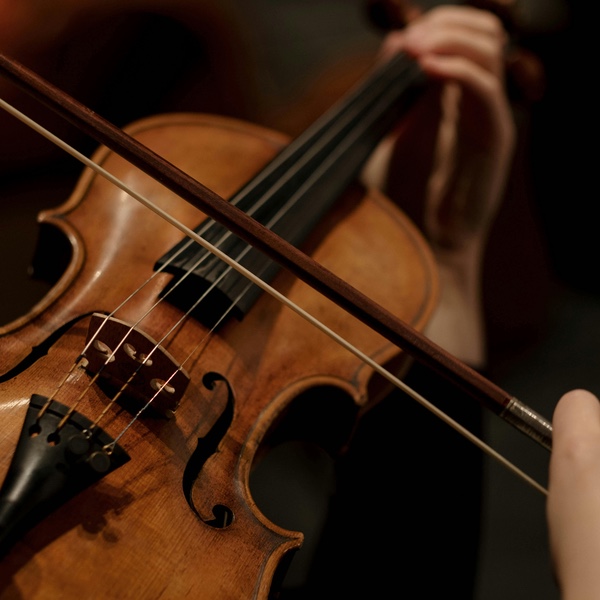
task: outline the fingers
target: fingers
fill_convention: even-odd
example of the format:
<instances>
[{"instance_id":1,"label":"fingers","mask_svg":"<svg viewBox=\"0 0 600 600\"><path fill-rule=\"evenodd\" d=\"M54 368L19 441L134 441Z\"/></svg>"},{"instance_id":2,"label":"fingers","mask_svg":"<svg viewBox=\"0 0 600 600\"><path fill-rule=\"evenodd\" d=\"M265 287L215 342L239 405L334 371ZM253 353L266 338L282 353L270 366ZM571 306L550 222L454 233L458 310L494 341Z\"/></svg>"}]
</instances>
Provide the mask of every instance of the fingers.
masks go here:
<instances>
[{"instance_id":1,"label":"fingers","mask_svg":"<svg viewBox=\"0 0 600 600\"><path fill-rule=\"evenodd\" d=\"M504 67L504 50L507 40L507 35L499 19L490 12L462 6L442 6L429 11L414 21L403 31L394 32L388 36L383 50L386 55L402 50L410 54L422 62L425 69L432 68L432 74L444 76L443 58L457 56L498 77L502 75Z\"/></svg>"},{"instance_id":2,"label":"fingers","mask_svg":"<svg viewBox=\"0 0 600 600\"><path fill-rule=\"evenodd\" d=\"M551 495L549 502L549 509L559 508L565 502L577 502L576 498L570 497L565 490L574 489L586 490L600 501L600 403L595 395L585 390L578 389L569 392L562 396L555 408L553 419L553 448L550 463L550 485ZM596 512L600 518L600 511Z\"/></svg>"},{"instance_id":3,"label":"fingers","mask_svg":"<svg viewBox=\"0 0 600 600\"><path fill-rule=\"evenodd\" d=\"M404 51L415 57L430 78L449 85L433 86L433 91L442 91L438 97L441 113L435 150L435 174L430 179L423 221L428 236L438 247L455 252L480 256L484 241L501 200L515 139L514 121L504 86L504 65L503 56L506 35L499 19L489 12L463 6L440 6L415 19L406 29L387 35L385 53Z\"/></svg>"},{"instance_id":4,"label":"fingers","mask_svg":"<svg viewBox=\"0 0 600 600\"><path fill-rule=\"evenodd\" d=\"M463 98L463 133L476 146L486 145L491 139L492 145L498 143L507 148L512 146L513 137L512 120L504 89L504 54L507 36L500 20L490 12L465 6L440 6L425 13L414 21L404 30L389 34L384 45L384 56L402 50L416 58L427 75L434 79L458 84L466 94Z\"/></svg>"},{"instance_id":5,"label":"fingers","mask_svg":"<svg viewBox=\"0 0 600 600\"><path fill-rule=\"evenodd\" d=\"M600 403L597 397L589 391L579 389L570 391L561 397L555 409L553 417L553 445L559 449L575 440L581 441L585 438L595 440L600 449Z\"/></svg>"},{"instance_id":6,"label":"fingers","mask_svg":"<svg viewBox=\"0 0 600 600\"><path fill-rule=\"evenodd\" d=\"M600 403L595 395L585 390L577 389L564 394L560 399L555 408L553 418L553 447L550 464L550 487L557 484L559 488L565 480L575 480L582 479L581 485L585 486L592 485L600 488ZM591 473L595 476L585 479L585 473Z\"/></svg>"},{"instance_id":7,"label":"fingers","mask_svg":"<svg viewBox=\"0 0 600 600\"><path fill-rule=\"evenodd\" d=\"M555 409L553 419L553 447L550 464L547 510L551 548L555 572L561 590L565 598L598 598L597 592L600 588L600 571L597 565L597 559L600 553L600 404L596 396L585 390L574 390L562 396Z\"/></svg>"}]
</instances>

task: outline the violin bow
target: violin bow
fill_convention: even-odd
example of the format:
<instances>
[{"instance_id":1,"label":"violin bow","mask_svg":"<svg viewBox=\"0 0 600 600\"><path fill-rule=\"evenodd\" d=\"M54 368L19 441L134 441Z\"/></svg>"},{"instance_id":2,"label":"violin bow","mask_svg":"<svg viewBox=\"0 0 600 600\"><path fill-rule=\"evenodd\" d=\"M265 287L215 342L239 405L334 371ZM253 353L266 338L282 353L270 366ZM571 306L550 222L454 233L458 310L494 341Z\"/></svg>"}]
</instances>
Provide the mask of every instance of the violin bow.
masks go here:
<instances>
[{"instance_id":1,"label":"violin bow","mask_svg":"<svg viewBox=\"0 0 600 600\"><path fill-rule=\"evenodd\" d=\"M552 427L549 421L513 396L452 355L304 253L230 203L76 100L17 62L0 53L0 72L28 93L101 144L106 146L189 203L271 258L277 263L385 338L417 361L445 378L464 391L486 408L548 450L552 448Z\"/></svg>"}]
</instances>

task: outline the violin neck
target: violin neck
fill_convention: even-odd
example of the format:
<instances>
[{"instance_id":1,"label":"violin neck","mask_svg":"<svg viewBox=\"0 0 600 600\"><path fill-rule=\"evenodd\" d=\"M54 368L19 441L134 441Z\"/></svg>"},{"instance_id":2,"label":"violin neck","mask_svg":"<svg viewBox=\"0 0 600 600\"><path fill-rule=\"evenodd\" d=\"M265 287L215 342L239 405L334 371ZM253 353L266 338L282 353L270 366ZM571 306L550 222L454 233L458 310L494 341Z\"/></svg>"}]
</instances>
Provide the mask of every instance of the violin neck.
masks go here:
<instances>
[{"instance_id":1,"label":"violin neck","mask_svg":"<svg viewBox=\"0 0 600 600\"><path fill-rule=\"evenodd\" d=\"M373 72L282 151L255 177L233 196L231 201L242 210L295 246L299 246L351 182L355 180L367 159L379 142L411 105L426 83L425 76L416 63L405 54L398 54ZM185 285L178 285L177 297L170 297L171 301L186 309L186 298L195 299L199 289L214 286L212 305L222 307L224 299L230 304L243 293L242 301L237 300L235 317L242 317L262 292L257 288L244 293L248 283L239 273L233 272L223 277L223 265L199 245L183 240L156 263L177 277L187 274ZM227 233L224 227L210 220L199 225L195 231L213 244L226 238L219 246L223 251L269 283L280 269L278 265L255 249L248 249L246 242ZM204 305L201 318L211 324L211 313ZM198 265L189 276L190 265ZM194 290L194 294L188 296L186 289Z\"/></svg>"}]
</instances>

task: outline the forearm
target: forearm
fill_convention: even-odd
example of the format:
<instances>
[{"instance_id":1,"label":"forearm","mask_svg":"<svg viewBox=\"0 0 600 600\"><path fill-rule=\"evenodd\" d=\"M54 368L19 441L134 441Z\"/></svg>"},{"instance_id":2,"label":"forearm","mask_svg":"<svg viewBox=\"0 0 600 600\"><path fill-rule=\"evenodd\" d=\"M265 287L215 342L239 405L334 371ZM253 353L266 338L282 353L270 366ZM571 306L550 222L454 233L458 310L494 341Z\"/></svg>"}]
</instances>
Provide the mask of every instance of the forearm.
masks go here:
<instances>
[{"instance_id":1,"label":"forearm","mask_svg":"<svg viewBox=\"0 0 600 600\"><path fill-rule=\"evenodd\" d=\"M512 123L507 123L506 129L497 133L496 141L485 152L462 146L455 138L456 130L449 126L442 126L440 130L437 167L430 181L424 225L439 267L441 290L440 304L427 330L428 335L437 343L471 366L482 368L486 366L486 345L485 322L481 284L484 255L491 227L502 199L510 169L514 138ZM450 117L453 110L452 104L445 114ZM448 88L447 92L457 93L456 89ZM460 99L453 97L454 104ZM453 123L452 117L446 123Z\"/></svg>"},{"instance_id":2,"label":"forearm","mask_svg":"<svg viewBox=\"0 0 600 600\"><path fill-rule=\"evenodd\" d=\"M425 330L425 334L433 341L464 362L475 368L483 368L486 364L486 340L480 280L481 254L477 251L466 253L438 249L435 253L437 261L440 281L440 298L438 306Z\"/></svg>"},{"instance_id":3,"label":"forearm","mask_svg":"<svg viewBox=\"0 0 600 600\"><path fill-rule=\"evenodd\" d=\"M512 123L508 120L486 152L463 147L458 143L455 126L458 97L455 90L444 95L442 118L432 164L433 168L422 186L424 197L420 199L422 214L420 224L435 256L440 278L440 299L439 304L426 330L426 334L439 345L473 367L482 368L486 367L486 337L481 280L484 255L490 229L503 195L511 164L514 138ZM386 189L386 173L391 169L403 169L414 184L415 170L411 165L393 164L393 140L387 139L377 150L363 172L363 179L368 185L383 187L402 208L407 200L415 204L414 200L405 197L416 189L400 188Z\"/></svg>"}]
</instances>

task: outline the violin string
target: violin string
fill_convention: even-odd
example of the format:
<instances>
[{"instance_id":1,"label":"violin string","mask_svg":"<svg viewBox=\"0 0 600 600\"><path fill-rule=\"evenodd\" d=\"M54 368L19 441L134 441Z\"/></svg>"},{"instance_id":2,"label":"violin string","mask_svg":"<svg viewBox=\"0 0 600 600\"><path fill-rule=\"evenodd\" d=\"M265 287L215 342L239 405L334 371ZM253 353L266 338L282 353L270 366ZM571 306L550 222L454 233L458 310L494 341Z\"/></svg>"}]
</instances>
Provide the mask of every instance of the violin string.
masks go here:
<instances>
[{"instance_id":1,"label":"violin string","mask_svg":"<svg viewBox=\"0 0 600 600\"><path fill-rule=\"evenodd\" d=\"M252 284L249 280L247 285L230 304L230 306L222 313L217 321L200 342L197 343L195 347L181 363L160 388L156 390L155 394L147 400L146 404L142 406L120 433L115 436L114 440L103 448L105 451L110 453L116 446L125 434L142 415L142 414L149 409L160 393L180 371L184 369L185 365L193 358L199 349L234 308L244 295ZM112 405L116 399L111 400ZM122 391L125 387L126 384L122 387Z\"/></svg>"},{"instance_id":2,"label":"violin string","mask_svg":"<svg viewBox=\"0 0 600 600\"><path fill-rule=\"evenodd\" d=\"M381 68L365 92L364 84L357 85L355 90L348 95L349 100L341 100L328 111L297 139L298 145L310 148L302 153L301 159L294 161L295 169L288 169L286 178L282 176L277 179L278 185L271 185L268 193L263 193L246 213L252 216L267 203L279 189L316 156L350 124L354 124L353 135L346 135L344 139L345 145L338 144L335 152L329 153L326 161L321 161L319 169L315 169L305 181L269 221L266 226L271 228L298 203L304 190L310 188L321 174L325 174L329 166L369 128L397 93L393 90L384 95L380 88L386 89L389 82L387 77L391 66L407 66L403 56L397 56L385 69ZM38 420L42 417L59 391L79 364L106 324L121 308L189 247L194 241L187 237L187 242L172 256L144 283L127 297L117 308L107 315L61 382L39 413ZM269 176L281 162L285 162L294 152L289 144L251 183L256 186ZM106 357L105 364L91 379L88 389L92 387L116 353L125 342L126 338L159 303L159 301L135 323L130 328L121 341ZM174 291L210 254L205 254L168 290L163 299ZM86 393L85 389L57 425L57 431L64 426L80 404ZM90 428L95 428L121 394L121 390ZM210 218L198 233L203 236L216 222ZM238 204L248 190L244 189L231 200L232 204ZM227 230L215 244L218 246L223 243L233 234ZM368 109L371 118L358 120L358 115ZM341 112L337 104L347 106L341 117L333 117ZM148 357L137 368L136 373L147 363ZM235 258L239 262L246 252ZM357 121L361 123L362 127L356 126ZM314 138L318 138L319 143L314 143ZM251 250L251 246L247 245L247 251ZM7 109L7 104L3 102L3 106ZM218 280L224 278L225 272ZM214 283L210 289L217 287ZM208 289L202 298L207 296ZM377 98L377 104L372 105ZM15 112L8 110L15 116Z\"/></svg>"},{"instance_id":3,"label":"violin string","mask_svg":"<svg viewBox=\"0 0 600 600\"><path fill-rule=\"evenodd\" d=\"M154 347L139 363L135 369L92 424L90 430L95 429L110 409L126 391L127 387L132 383L135 377L151 359L154 352L161 348L169 336L190 317L200 304L231 270L229 266L180 317L171 326L158 341L154 341ZM197 351L214 332L241 299L251 285L250 281L239 295L221 315L215 324L211 327L179 366L159 388L133 420L125 429L129 429L132 423L146 410L150 407L152 403L178 373L183 370L184 365L194 356ZM115 355L118 350L126 341L129 334L141 324L143 320L165 300L167 293L165 296L156 301L136 322L132 324L128 332L123 337L112 352L111 357ZM100 374L100 370L90 382L85 390L81 394L82 398L90 388ZM124 430L117 437L111 447L115 445L117 440L123 436ZM186 276L193 272L193 268L184 275ZM111 358L105 360L106 365ZM236 260L240 260L239 256Z\"/></svg>"},{"instance_id":4,"label":"violin string","mask_svg":"<svg viewBox=\"0 0 600 600\"><path fill-rule=\"evenodd\" d=\"M335 152L330 152L327 157L296 190L265 225L272 229L282 217L298 204L305 190L309 189L329 168L365 131L369 130L383 110L396 95L394 89L383 94L378 87L387 87L386 82L378 81L379 85L368 87L368 94L358 88L353 97L362 101L352 103L349 109L344 112L342 117L334 119L332 115L337 113L339 109L330 110L302 136L298 140L301 146L308 146L309 150L302 153L301 159L294 161L295 169L288 169L286 176L277 177L277 185L271 185L268 192L261 195L247 213L253 215L272 198L280 188L313 159L349 125L354 124L351 133L344 136L344 144L337 144ZM57 430L61 429L79 406L89 389L91 389L106 367L126 341L127 337L151 312L164 299L176 289L211 254L205 254L169 289L162 299L158 301L130 327L119 343L107 354L104 365L90 380L87 390L82 391L69 410L57 425ZM42 417L56 395L96 340L104 326L119 310L190 246L194 241L187 237L187 243L172 256L145 282L134 291L114 310L106 316L70 369L39 413L38 419ZM137 368L90 427L90 432L97 427L102 419L117 401L133 378L151 358L154 350L141 361ZM294 153L288 145L280 154L277 160L271 162L254 180L254 185L260 183L272 173L280 162L285 162L289 155ZM184 316L188 316L199 303L231 270L230 266L210 287ZM216 225L215 220L209 219L197 234L204 235L212 225ZM233 234L227 230L215 244L218 248L222 244ZM230 201L237 205L248 190L243 190ZM238 262L253 248L247 244L246 250L239 253L235 260ZM358 119L359 114L368 109L370 118ZM319 144L312 141L318 136ZM227 311L232 310L233 305Z\"/></svg>"},{"instance_id":5,"label":"violin string","mask_svg":"<svg viewBox=\"0 0 600 600\"><path fill-rule=\"evenodd\" d=\"M288 200L270 220L263 224L268 228L272 228L299 203L304 192L310 189L344 153L349 148L369 129L397 98L399 92L394 88L388 89L392 80L400 80L402 74L404 78L411 65L404 54L398 54L383 65L369 78L368 82L359 82L352 91L336 103L290 144L289 144L250 181L229 200L230 204L237 206L243 201L244 197L263 184L283 165L293 157L293 167L277 177L276 184L270 183L267 192L263 192L245 212L252 217L271 200L281 189L314 160L348 127L352 126L351 132L344 135L343 142L336 145L334 151L328 153L326 159L319 162L319 166L311 171L310 177L304 178L303 185L295 187L295 194L288 194ZM204 235L212 227L218 227L218 223L213 219L208 219L203 229L197 233ZM219 243L223 243L234 234L227 230ZM368 118L359 116L367 111ZM298 158L298 148L303 150Z\"/></svg>"},{"instance_id":6,"label":"violin string","mask_svg":"<svg viewBox=\"0 0 600 600\"><path fill-rule=\"evenodd\" d=\"M357 357L390 382L408 395L491 457L543 494L547 494L547 490L523 471L442 411L379 364L285 296L238 263L159 207L91 160L0 98L0 105L17 118L48 139L122 190L223 261L236 270L246 278L296 313Z\"/></svg>"},{"instance_id":7,"label":"violin string","mask_svg":"<svg viewBox=\"0 0 600 600\"><path fill-rule=\"evenodd\" d=\"M231 204L237 205L243 197L253 188L265 182L275 172L278 167L289 159L294 157L294 166L299 168L288 170L288 180L292 177L315 157L349 124L356 123L359 115L370 107L372 117L381 114L381 110L389 101L381 102L382 99L397 97L397 90L384 96L384 90L389 86L391 76L398 78L405 73L397 72L398 68L406 71L411 63L404 54L399 53L382 66L369 78L368 83L360 82L343 98L339 100L290 144L286 145L273 161L269 163L230 200ZM251 216L269 200L271 196L265 193L246 213ZM298 147L303 148L300 158L295 156ZM277 187L271 184L270 192L277 192ZM371 106L377 98L381 99L376 107ZM283 177L279 177L278 182L286 181Z\"/></svg>"},{"instance_id":8,"label":"violin string","mask_svg":"<svg viewBox=\"0 0 600 600\"><path fill-rule=\"evenodd\" d=\"M362 118L359 125L355 125L350 133L344 137L343 144L339 144L336 149L328 154L326 159L320 162L318 167L304 180L302 185L297 187L296 191L267 224L266 226L272 228L299 200L302 196L305 190L310 188L319 178L323 176L344 152L349 147L353 145L361 136L366 131L370 129L380 113L382 107L386 105L388 101L384 95L379 103L373 106L369 114L369 119ZM290 170L289 178L293 177L294 171ZM389 97L393 96L390 92Z\"/></svg>"},{"instance_id":9,"label":"violin string","mask_svg":"<svg viewBox=\"0 0 600 600\"><path fill-rule=\"evenodd\" d=\"M57 426L57 432L64 426L93 385L102 374L103 370L115 356L118 351L126 342L129 336L169 295L174 293L177 287L201 265L211 254L207 253L197 260L149 309L130 325L129 329L106 357L104 364L92 378ZM106 406L99 416L92 423L86 432L89 436L126 390L135 377L148 362L154 353L164 342L173 331L186 320L232 270L229 265L196 300L159 341L154 343L154 347L143 359ZM64 383L95 340L104 326L120 309L146 286L158 273L162 271L182 253L189 245L195 242L190 238L186 238L187 242L172 256L149 278L128 296L118 307L105 317L61 383L57 390L61 388ZM183 365L191 358L248 291L252 284L250 282L222 314L217 321L179 367L170 375L126 428L129 429L131 425L152 403L175 376L183 369ZM250 250L251 246L247 245L235 259L238 263ZM224 234L216 243L217 247L229 236ZM209 225L207 223L197 234L205 233ZM45 410L56 394L49 398L44 408ZM124 432L120 432L117 439L121 438ZM110 445L114 447L116 442Z\"/></svg>"},{"instance_id":10,"label":"violin string","mask_svg":"<svg viewBox=\"0 0 600 600\"><path fill-rule=\"evenodd\" d=\"M552 427L549 421L432 341L346 281L315 261L278 232L266 227L239 207L232 205L216 193L142 144L123 130L118 128L40 77L0 53L0 70L31 95L49 106L53 110L101 143L111 149L193 206L215 219L280 265L385 338L429 368L453 382L499 417L550 451L552 444ZM382 121L381 126L387 131L392 124ZM363 160L364 154L350 158Z\"/></svg>"},{"instance_id":11,"label":"violin string","mask_svg":"<svg viewBox=\"0 0 600 600\"><path fill-rule=\"evenodd\" d=\"M122 335L121 339L108 354L101 368L93 376L74 402L56 427L57 433L65 425L94 384L122 346L126 343L130 334L163 302L174 292L177 287L207 258L208 254L196 261L188 271L161 297L150 306L136 321L131 323L126 333ZM164 342L194 311L200 304L231 270L229 266L204 292L171 327L158 342L154 342L154 348L144 356L135 369L99 415L90 425L84 433L89 436L99 425L101 421L124 393L135 377L151 359L154 352L158 350ZM151 281L157 273L155 273L129 295L119 306L108 315L104 316L102 323L91 337L65 377L61 381L40 412L38 419L42 416L58 392L64 385L69 376L85 356L90 347L98 337L102 329L119 310ZM240 300L247 291L251 284L241 291L239 298L234 301L191 352L184 362L190 359L204 342L214 331ZM159 388L144 408L145 411L183 367L180 365ZM174 260L183 248L170 259ZM165 261L162 270L167 266L169 261ZM189 241L193 243L190 237Z\"/></svg>"},{"instance_id":12,"label":"violin string","mask_svg":"<svg viewBox=\"0 0 600 600\"><path fill-rule=\"evenodd\" d=\"M60 391L80 364L85 360L86 354L97 339L105 325L129 302L166 269L170 263L186 250L188 243L172 255L169 260L155 270L151 276L133 291L115 308L108 315L103 315L103 319L100 325L83 348L79 355L74 361L71 367L59 382L55 389L39 412L37 418L39 422ZM149 309L134 323L130 326L129 330L122 338L118 345L107 355L104 365L92 378L87 387L71 405L70 408L56 426L56 432L60 431L71 417L85 396L86 392L90 389L101 375L104 368L115 357L116 353L126 341L128 336L154 308L180 285L189 273L182 277ZM192 271L199 266L206 257L201 257L194 265ZM98 425L98 419L92 424L91 429ZM5 104L0 98L0 106ZM188 239L190 245L194 240Z\"/></svg>"},{"instance_id":13,"label":"violin string","mask_svg":"<svg viewBox=\"0 0 600 600\"><path fill-rule=\"evenodd\" d=\"M329 153L326 160L320 162L319 167L311 171L311 176L306 178L301 186L296 186L296 193L289 196L276 213L265 223L266 227L272 228L299 203L304 192L309 189L319 178L327 173L331 165L371 127L383 110L396 95L393 91L383 94L370 90L373 98L363 99L363 103L344 113L344 118L336 120L335 125L329 126L325 135L322 134L322 127L315 127L316 131L307 138L317 137L318 132L319 143L309 143L310 150L303 153L301 159L294 161L295 169L288 169L286 175L277 177L277 185L271 185L267 193L263 193L248 210L246 214L253 215L263 206L299 171L315 157L349 125L354 125L350 132L345 134L343 140L344 144L338 143L335 151ZM211 285L167 332L156 344L154 348L139 364L92 425L90 429L97 427L102 419L123 394L129 385L158 348L167 338L197 307L209 294L233 269L230 265ZM219 324L231 311L252 286L247 286L230 305L219 319ZM148 408L162 390L181 368L180 366L150 399L138 415ZM206 254L199 260L176 282L175 287L194 272L197 267L210 254ZM238 263L253 249L248 243L234 259ZM256 180L260 181L274 169L277 161L273 161L270 168L262 170ZM131 328L128 333L138 326L162 300L161 298ZM219 248L233 233L227 230L214 245ZM206 233L211 225L217 224L210 218L198 234ZM105 364L113 357L125 341L125 336L113 350ZM368 109L370 118L358 119L358 115ZM239 193L231 201L236 204L241 201L243 194ZM101 371L90 382L89 389L93 385ZM213 326L207 336L214 332L217 326ZM191 354L195 353L201 344L198 344ZM373 105L374 98L379 98L378 102ZM167 294L174 292L172 287ZM259 277L263 273L254 273ZM188 243L193 241L188 237ZM122 432L117 438L122 438ZM84 396L85 390L80 397Z\"/></svg>"}]
</instances>

